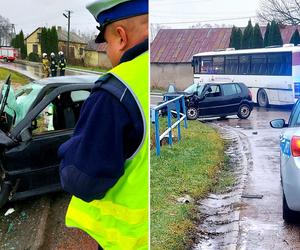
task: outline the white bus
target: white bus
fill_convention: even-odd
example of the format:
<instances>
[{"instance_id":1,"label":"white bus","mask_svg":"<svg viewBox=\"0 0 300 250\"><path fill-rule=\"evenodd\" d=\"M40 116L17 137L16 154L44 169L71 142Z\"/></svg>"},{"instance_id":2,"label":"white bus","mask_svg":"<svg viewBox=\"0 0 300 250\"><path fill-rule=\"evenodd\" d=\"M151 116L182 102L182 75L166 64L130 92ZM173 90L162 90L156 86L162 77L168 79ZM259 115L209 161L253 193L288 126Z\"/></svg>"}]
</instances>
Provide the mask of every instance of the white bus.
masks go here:
<instances>
[{"instance_id":1,"label":"white bus","mask_svg":"<svg viewBox=\"0 0 300 250\"><path fill-rule=\"evenodd\" d=\"M202 82L219 81L242 82L248 86L252 94L253 101L264 107L270 104L279 105L294 104L297 99L300 98L300 46L295 46L289 44L279 47L256 49L250 49L240 50L228 49L223 51L199 53L193 56L192 64L194 71L194 83Z\"/></svg>"}]
</instances>

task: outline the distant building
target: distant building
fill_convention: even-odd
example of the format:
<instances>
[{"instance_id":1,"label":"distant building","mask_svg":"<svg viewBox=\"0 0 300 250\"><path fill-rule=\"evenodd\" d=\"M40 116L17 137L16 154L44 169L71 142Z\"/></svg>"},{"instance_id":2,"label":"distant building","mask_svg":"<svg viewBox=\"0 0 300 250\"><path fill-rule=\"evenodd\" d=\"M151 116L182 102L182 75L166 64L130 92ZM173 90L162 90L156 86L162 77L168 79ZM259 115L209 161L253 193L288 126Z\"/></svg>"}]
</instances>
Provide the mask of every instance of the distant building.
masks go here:
<instances>
[{"instance_id":1,"label":"distant building","mask_svg":"<svg viewBox=\"0 0 300 250\"><path fill-rule=\"evenodd\" d=\"M90 41L89 41L85 49L84 65L87 66L100 67L98 68L108 69L112 68L112 66L109 59L108 58L106 52L106 44L104 43L95 43L94 39Z\"/></svg>"},{"instance_id":2,"label":"distant building","mask_svg":"<svg viewBox=\"0 0 300 250\"><path fill-rule=\"evenodd\" d=\"M221 50L229 47L231 32L232 28L200 28L196 29L161 29L158 33L151 45L151 86L161 87L166 88L169 83L174 83L178 89L184 89L193 82L193 69L191 65L192 56L197 53ZM289 43L291 37L296 27L292 26L286 26L281 28L281 32L283 40L283 43ZM266 28L261 28L262 33L264 34Z\"/></svg>"},{"instance_id":3,"label":"distant building","mask_svg":"<svg viewBox=\"0 0 300 250\"><path fill-rule=\"evenodd\" d=\"M84 48L86 47L87 43L85 40L73 32L70 32L70 42L69 55L70 59L73 59L82 61L84 57ZM33 52L39 55L40 56L42 55L43 51L41 51L41 41L40 43L42 27L39 27L29 35L25 38L26 43L27 47L27 55L28 55ZM57 27L58 41L58 50L62 51L66 54L67 49L68 33L59 26Z\"/></svg>"}]
</instances>

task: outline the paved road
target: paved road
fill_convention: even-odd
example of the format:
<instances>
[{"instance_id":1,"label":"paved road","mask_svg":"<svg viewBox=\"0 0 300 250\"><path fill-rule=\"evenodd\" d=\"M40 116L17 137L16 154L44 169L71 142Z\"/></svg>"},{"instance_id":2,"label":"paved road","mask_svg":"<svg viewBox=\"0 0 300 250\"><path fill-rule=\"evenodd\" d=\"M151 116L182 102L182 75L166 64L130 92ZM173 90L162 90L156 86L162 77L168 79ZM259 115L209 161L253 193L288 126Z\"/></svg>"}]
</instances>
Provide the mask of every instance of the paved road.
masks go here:
<instances>
[{"instance_id":1,"label":"paved road","mask_svg":"<svg viewBox=\"0 0 300 250\"><path fill-rule=\"evenodd\" d=\"M281 131L269 127L269 121L276 118L283 118L288 119L290 110L286 109L262 109L256 108L248 120L242 120L233 118L222 121L214 120L214 122L220 125L228 125L246 135L250 145L251 159L248 168L248 176L244 190L244 194L264 195L262 199L255 199L243 198L242 201L240 213L239 230L238 249L300 249L300 227L297 225L289 225L285 224L282 218L282 199L280 182L279 149L279 136Z\"/></svg>"},{"instance_id":2,"label":"paved road","mask_svg":"<svg viewBox=\"0 0 300 250\"><path fill-rule=\"evenodd\" d=\"M153 105L157 105L158 103L163 101L162 95L161 94L157 94L151 93L150 100L150 104Z\"/></svg>"},{"instance_id":3,"label":"paved road","mask_svg":"<svg viewBox=\"0 0 300 250\"><path fill-rule=\"evenodd\" d=\"M14 63L7 62L9 63L7 63L0 61L0 67L3 67L9 69L14 70L23 74L33 79L38 79L43 78L42 66L40 65L26 65L14 62ZM92 74L87 72L82 72L75 70L69 70L67 69L65 73L67 74L65 75L79 75L84 74L84 75L88 74ZM99 73L94 73L97 74L101 74Z\"/></svg>"}]
</instances>

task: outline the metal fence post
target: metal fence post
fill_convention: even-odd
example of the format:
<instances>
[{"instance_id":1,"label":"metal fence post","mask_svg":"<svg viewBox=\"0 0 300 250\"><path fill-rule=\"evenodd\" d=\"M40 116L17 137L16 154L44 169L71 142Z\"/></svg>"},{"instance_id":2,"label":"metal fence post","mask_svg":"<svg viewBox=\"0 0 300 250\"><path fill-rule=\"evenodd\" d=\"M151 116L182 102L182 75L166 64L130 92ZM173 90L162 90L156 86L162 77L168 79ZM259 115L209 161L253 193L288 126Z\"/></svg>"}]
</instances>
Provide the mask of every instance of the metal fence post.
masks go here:
<instances>
[{"instance_id":1,"label":"metal fence post","mask_svg":"<svg viewBox=\"0 0 300 250\"><path fill-rule=\"evenodd\" d=\"M159 127L159 123L158 110L155 110L155 131L156 147L156 153L159 157L160 153L160 138Z\"/></svg>"},{"instance_id":2,"label":"metal fence post","mask_svg":"<svg viewBox=\"0 0 300 250\"><path fill-rule=\"evenodd\" d=\"M169 106L167 106L168 112L168 127L169 129L172 125L171 118L172 120L171 115L171 107ZM169 145L172 145L172 128L169 132L169 137L168 139Z\"/></svg>"},{"instance_id":3,"label":"metal fence post","mask_svg":"<svg viewBox=\"0 0 300 250\"><path fill-rule=\"evenodd\" d=\"M187 128L187 121L186 112L185 99L183 95L181 101L182 99L182 106L185 117L184 120L184 127Z\"/></svg>"},{"instance_id":4,"label":"metal fence post","mask_svg":"<svg viewBox=\"0 0 300 250\"><path fill-rule=\"evenodd\" d=\"M180 100L178 100L176 101L176 105L177 121L181 120L180 119ZM179 142L181 138L181 134L180 121L177 126L178 132L178 140Z\"/></svg>"},{"instance_id":5,"label":"metal fence post","mask_svg":"<svg viewBox=\"0 0 300 250\"><path fill-rule=\"evenodd\" d=\"M160 141L167 135L169 135L168 141L169 145L172 145L173 141L172 134L172 130L173 128L174 130L177 125L178 133L178 141L181 140L181 129L180 124L184 119L186 123L186 114L185 109L184 98L183 96L179 96L173 100L166 101L166 102L159 105L154 108L151 108L151 119L155 124L155 135L156 151L156 155L160 157L160 152L161 148ZM167 121L168 129L166 130L160 135L159 115L159 111L164 107L166 107L167 111ZM172 112L172 108L174 111L174 104L176 109L177 117L176 121L172 126L172 113L175 113L175 111ZM180 100L182 100L182 108L185 114L181 113L181 109ZM187 128L187 125L185 125L185 128Z\"/></svg>"}]
</instances>

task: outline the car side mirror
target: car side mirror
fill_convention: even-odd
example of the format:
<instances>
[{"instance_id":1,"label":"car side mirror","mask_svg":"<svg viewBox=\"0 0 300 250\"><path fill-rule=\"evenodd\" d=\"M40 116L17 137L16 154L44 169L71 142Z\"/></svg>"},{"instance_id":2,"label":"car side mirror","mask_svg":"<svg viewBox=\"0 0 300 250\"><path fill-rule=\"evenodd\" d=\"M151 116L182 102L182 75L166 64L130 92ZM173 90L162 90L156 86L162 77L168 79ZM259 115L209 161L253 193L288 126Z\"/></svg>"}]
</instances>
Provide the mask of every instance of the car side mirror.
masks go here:
<instances>
[{"instance_id":1,"label":"car side mirror","mask_svg":"<svg viewBox=\"0 0 300 250\"><path fill-rule=\"evenodd\" d=\"M271 121L270 120L270 125L272 128L276 128L278 129L282 128L287 127L287 124L286 124L284 119L276 119Z\"/></svg>"}]
</instances>

